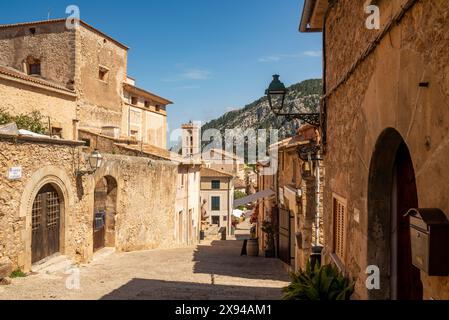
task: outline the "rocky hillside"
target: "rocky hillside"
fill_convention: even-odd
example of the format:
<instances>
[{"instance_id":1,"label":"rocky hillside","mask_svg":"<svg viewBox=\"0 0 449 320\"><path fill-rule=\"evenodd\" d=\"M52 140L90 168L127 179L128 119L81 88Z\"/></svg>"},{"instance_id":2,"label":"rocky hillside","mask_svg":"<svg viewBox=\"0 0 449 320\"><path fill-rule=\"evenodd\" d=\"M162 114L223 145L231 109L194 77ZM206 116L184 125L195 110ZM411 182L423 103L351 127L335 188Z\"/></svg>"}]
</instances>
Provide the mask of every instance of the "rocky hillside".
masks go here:
<instances>
[{"instance_id":1,"label":"rocky hillside","mask_svg":"<svg viewBox=\"0 0 449 320\"><path fill-rule=\"evenodd\" d=\"M242 109L226 113L221 117L205 124L202 128L202 132L208 129L217 129L223 132L227 129L238 128L244 130L251 128L256 129L272 129L274 128L279 130L279 140L289 137L295 134L301 123L297 120L288 121L285 117L277 117L271 112L267 97L263 97L258 100L246 106ZM319 79L310 79L289 87L289 93L286 99L286 110L293 112L312 113L319 112L319 101L322 91L322 81Z\"/></svg>"}]
</instances>

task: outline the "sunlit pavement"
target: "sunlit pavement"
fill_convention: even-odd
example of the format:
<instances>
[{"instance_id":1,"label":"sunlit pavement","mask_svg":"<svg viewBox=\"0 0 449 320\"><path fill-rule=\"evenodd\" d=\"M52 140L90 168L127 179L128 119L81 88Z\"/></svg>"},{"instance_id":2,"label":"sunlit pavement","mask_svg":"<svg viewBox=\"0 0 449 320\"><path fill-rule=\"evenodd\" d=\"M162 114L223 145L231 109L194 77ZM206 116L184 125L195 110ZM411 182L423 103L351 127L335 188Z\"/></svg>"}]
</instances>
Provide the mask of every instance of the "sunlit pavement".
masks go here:
<instances>
[{"instance_id":1,"label":"sunlit pavement","mask_svg":"<svg viewBox=\"0 0 449 320\"><path fill-rule=\"evenodd\" d=\"M246 299L250 300L279 299L282 295L281 288L287 285L288 276L280 260L240 256L243 241L212 241L200 245L195 248L160 250L126 253L115 253L79 268L79 289L77 279L77 269L67 274L63 271L52 274L39 274L13 280L10 286L0 286L0 299L150 299L154 300L187 299ZM244 235L246 230L238 230L236 234Z\"/></svg>"}]
</instances>

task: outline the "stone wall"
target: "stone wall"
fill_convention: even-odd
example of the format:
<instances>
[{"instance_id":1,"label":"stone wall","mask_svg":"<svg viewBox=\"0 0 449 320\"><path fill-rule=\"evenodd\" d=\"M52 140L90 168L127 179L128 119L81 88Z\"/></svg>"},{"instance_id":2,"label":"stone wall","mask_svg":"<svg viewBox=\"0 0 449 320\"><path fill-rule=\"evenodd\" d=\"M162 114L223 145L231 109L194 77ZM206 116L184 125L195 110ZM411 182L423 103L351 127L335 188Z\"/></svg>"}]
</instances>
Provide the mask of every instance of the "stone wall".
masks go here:
<instances>
[{"instance_id":1,"label":"stone wall","mask_svg":"<svg viewBox=\"0 0 449 320\"><path fill-rule=\"evenodd\" d=\"M342 261L346 272L357 279L355 298L373 298L388 299L391 295L389 266L382 261L389 261L389 221L379 221L370 211L369 194L370 168L376 144L387 128L393 128L403 139L409 148L415 171L420 207L437 207L449 214L448 184L449 170L446 164L449 151L449 75L449 52L447 31L449 27L449 2L442 0L430 1L418 1L403 17L399 25L394 25L369 56L363 60L348 78L328 99L328 143L326 157L326 186L324 198L325 221L326 261L331 261L333 229L332 199L333 193L347 200L346 258ZM364 29L366 16L360 3L350 0L338 0L330 12L326 31L327 73L327 88L333 88L379 32ZM430 277L421 271L425 299L449 299L449 277ZM365 288L366 267L372 264L381 265L381 290L370 291ZM398 12L405 1L379 1L383 26ZM429 82L429 87L418 86L422 82ZM389 152L387 144L383 152ZM390 187L385 181L384 189Z\"/></svg>"},{"instance_id":2,"label":"stone wall","mask_svg":"<svg viewBox=\"0 0 449 320\"><path fill-rule=\"evenodd\" d=\"M23 140L15 140L16 138L6 138L2 137L0 141L0 159L2 171L0 175L0 257L9 257L15 265L23 267L25 270L31 268L31 205L40 187L47 183L54 184L65 198L65 214L67 218L63 222L64 227L61 232L66 240L62 244L62 252L73 252L76 239L74 225L80 226L76 220L81 205L76 197L76 183L74 173L77 166L77 145L64 145L52 143L36 143ZM22 178L18 180L8 180L8 168L22 166Z\"/></svg>"},{"instance_id":3,"label":"stone wall","mask_svg":"<svg viewBox=\"0 0 449 320\"><path fill-rule=\"evenodd\" d=\"M123 82L125 81L127 72L127 49L108 39L104 36L81 25L76 32L76 89L79 99L79 109L80 127L87 127L100 128L103 126L114 126L121 127L122 121L123 93ZM100 67L108 69L105 81L100 80L99 75ZM124 113L123 117L128 117Z\"/></svg>"},{"instance_id":4,"label":"stone wall","mask_svg":"<svg viewBox=\"0 0 449 320\"><path fill-rule=\"evenodd\" d=\"M175 210L177 166L169 162L155 161L144 158L116 155L105 155L105 165L95 174L95 180L105 176L110 176L117 180L118 184L117 214L116 221L116 248L121 251L129 251L172 247L176 246L174 234L175 224L173 213Z\"/></svg>"},{"instance_id":5,"label":"stone wall","mask_svg":"<svg viewBox=\"0 0 449 320\"><path fill-rule=\"evenodd\" d=\"M16 26L0 28L0 64L9 67L25 72L24 65L25 60L30 56L41 61L41 69L42 77L60 84L63 86L67 85L73 87L75 76L75 32L65 29L65 20L58 22L36 24L25 27L21 26ZM31 31L32 27L35 30L34 35Z\"/></svg>"},{"instance_id":6,"label":"stone wall","mask_svg":"<svg viewBox=\"0 0 449 320\"><path fill-rule=\"evenodd\" d=\"M177 166L171 163L127 156L105 155L104 164L94 175L87 175L77 178L74 172L78 169L85 170L87 155L81 152L79 143L56 140L11 137L1 136L0 141L0 162L3 172L0 176L0 258L7 257L17 266L26 271L31 270L31 208L37 192L46 184L52 184L63 200L61 207L61 253L81 262L91 261L93 254L93 221L95 186L105 177L117 183L117 202L115 216L115 245L118 250L125 251L172 247L176 245L174 234L174 218L176 191ZM22 166L23 177L18 180L8 180L8 168Z\"/></svg>"}]
</instances>

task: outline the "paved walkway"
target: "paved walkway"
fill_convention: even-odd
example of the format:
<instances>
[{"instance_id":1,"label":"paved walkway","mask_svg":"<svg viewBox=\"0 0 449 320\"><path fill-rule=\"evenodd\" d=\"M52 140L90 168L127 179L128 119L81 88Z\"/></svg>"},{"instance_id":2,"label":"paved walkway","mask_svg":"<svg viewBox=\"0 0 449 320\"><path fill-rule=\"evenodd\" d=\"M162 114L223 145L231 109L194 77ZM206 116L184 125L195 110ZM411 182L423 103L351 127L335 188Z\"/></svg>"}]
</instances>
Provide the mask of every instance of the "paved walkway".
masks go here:
<instances>
[{"instance_id":1,"label":"paved walkway","mask_svg":"<svg viewBox=\"0 0 449 320\"><path fill-rule=\"evenodd\" d=\"M163 300L192 299L248 299L252 300L269 299L278 299L282 296L281 288L287 285L288 277L280 262L280 260L240 256L242 241L214 241L210 243L202 244L195 248L189 248L166 250L158 250L128 253L115 253L79 268L80 288L71 290L66 287L67 282L72 285L77 283L71 281L70 275L59 272L52 274L38 274L19 279L14 279L10 286L0 286L0 299L80 299L85 300L108 299L140 299Z\"/></svg>"}]
</instances>

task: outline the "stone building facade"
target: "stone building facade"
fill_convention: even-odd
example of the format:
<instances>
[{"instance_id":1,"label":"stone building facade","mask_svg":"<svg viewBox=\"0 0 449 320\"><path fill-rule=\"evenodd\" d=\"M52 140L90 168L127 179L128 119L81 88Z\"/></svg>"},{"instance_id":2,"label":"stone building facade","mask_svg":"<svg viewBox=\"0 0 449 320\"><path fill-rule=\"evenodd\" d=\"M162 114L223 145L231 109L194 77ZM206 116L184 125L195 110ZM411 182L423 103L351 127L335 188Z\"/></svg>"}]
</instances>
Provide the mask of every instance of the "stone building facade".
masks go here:
<instances>
[{"instance_id":1,"label":"stone building facade","mask_svg":"<svg viewBox=\"0 0 449 320\"><path fill-rule=\"evenodd\" d=\"M240 179L245 179L245 164L244 159L235 154L226 151L221 149L208 149L203 152L202 155L203 160L208 167L216 170L226 172Z\"/></svg>"},{"instance_id":2,"label":"stone building facade","mask_svg":"<svg viewBox=\"0 0 449 320\"><path fill-rule=\"evenodd\" d=\"M0 88L1 108L14 115L38 111L44 116L43 123L49 123L49 136L3 135L0 140L3 172L0 179L0 261L7 259L24 271L30 271L33 264L59 253L80 262L90 262L94 253L104 247L114 247L120 251L128 251L191 245L199 241L200 207L200 174L201 162L185 159L166 150L166 107L170 101L136 86L134 80L127 76L127 47L82 21L77 29L66 29L64 19L0 26ZM102 165L94 172L90 172L87 160L96 149L103 155ZM9 170L18 170L23 174L18 179L7 179Z\"/></svg>"},{"instance_id":3,"label":"stone building facade","mask_svg":"<svg viewBox=\"0 0 449 320\"><path fill-rule=\"evenodd\" d=\"M267 246L267 235L262 231L263 221L269 221L275 225L277 225L277 213L276 186L276 175L260 174L263 168L269 167L269 163L265 162L259 162L256 164L257 180L257 191L262 192L266 190L270 190L273 192L271 196L264 197L259 199L254 209L254 217L257 217L257 237L259 241L259 246L260 254L263 254Z\"/></svg>"},{"instance_id":4,"label":"stone building facade","mask_svg":"<svg viewBox=\"0 0 449 320\"><path fill-rule=\"evenodd\" d=\"M270 146L272 153L277 151L277 158L270 160L278 162L278 168L274 175L261 174L263 167L268 167L269 163L259 162L257 167L258 175L258 191L271 190L276 194L259 200L257 205L258 217L257 222L259 245L263 253L267 245L266 240L267 236L262 230L263 221L270 221L277 231L276 238L277 256L293 270L305 269L311 255L313 247L321 246L324 241L323 210L324 167L322 162L314 160L310 162L301 160L298 154L299 148L315 144L317 140L316 128L307 125L300 128L297 135Z\"/></svg>"},{"instance_id":5,"label":"stone building facade","mask_svg":"<svg viewBox=\"0 0 449 320\"><path fill-rule=\"evenodd\" d=\"M233 210L234 196L234 188L233 184L234 178L232 174L205 167L201 168L201 184L200 188L201 196L201 203L206 202L206 213L209 218L209 224L218 226L220 228L226 228L228 236L231 232L231 218Z\"/></svg>"},{"instance_id":6,"label":"stone building facade","mask_svg":"<svg viewBox=\"0 0 449 320\"><path fill-rule=\"evenodd\" d=\"M76 174L77 170L84 170L87 165L85 155L81 152L82 142L56 139L21 136L1 135L0 140L1 149L0 202L0 259L7 258L16 267L28 272L36 260L33 256L37 254L33 238L38 231L43 218L41 213L46 212L46 226L50 226L50 208L57 231L58 239L51 239L57 243L52 253L59 253L79 262L87 262L92 259L95 247L94 239L95 221L94 209L103 205L109 208L106 223L108 229L104 246L114 247L120 251L127 251L176 246L175 227L175 210L177 166L167 161L156 161L138 157L106 155L100 168L93 174L82 176ZM41 194L51 194L49 190L53 191L54 202L41 203ZM107 184L105 204L99 204L102 200L102 186L105 179ZM20 176L10 176L9 171L13 168L20 168Z\"/></svg>"},{"instance_id":7,"label":"stone building facade","mask_svg":"<svg viewBox=\"0 0 449 320\"><path fill-rule=\"evenodd\" d=\"M439 208L449 217L448 185L449 171L447 164L449 149L449 69L449 56L447 31L449 27L449 2L444 0L427 1L419 0L375 1L380 11L380 29L367 29L365 7L371 2L341 1L306 1L301 24L301 31L322 31L324 36L325 88L322 110L326 116L326 126L322 128L327 135L325 161L327 170L324 202L325 242L325 261L334 263L350 276L357 278L355 299L449 299L449 276L432 276L412 264L410 221L405 215L410 208ZM367 266L378 266L380 271L380 290L371 290L366 286ZM447 250L447 243L441 243L439 250Z\"/></svg>"},{"instance_id":8,"label":"stone building facade","mask_svg":"<svg viewBox=\"0 0 449 320\"><path fill-rule=\"evenodd\" d=\"M38 110L50 121L50 132L54 132L66 139L77 139L78 128L92 131L96 133L107 132L115 138L124 138L131 137L144 143L166 149L166 106L172 102L136 86L135 81L127 75L127 62L128 50L126 46L82 21L77 28L67 29L65 19L8 25L0 25L0 95L11 98L1 107L15 114ZM15 103L24 106L20 109L12 107Z\"/></svg>"},{"instance_id":9,"label":"stone building facade","mask_svg":"<svg viewBox=\"0 0 449 320\"><path fill-rule=\"evenodd\" d=\"M200 192L201 172L202 162L192 161L184 161L178 165L177 189L176 206L175 216L176 226L175 235L179 244L188 245L194 245L198 243L201 229L201 205L200 200L201 196Z\"/></svg>"}]
</instances>

